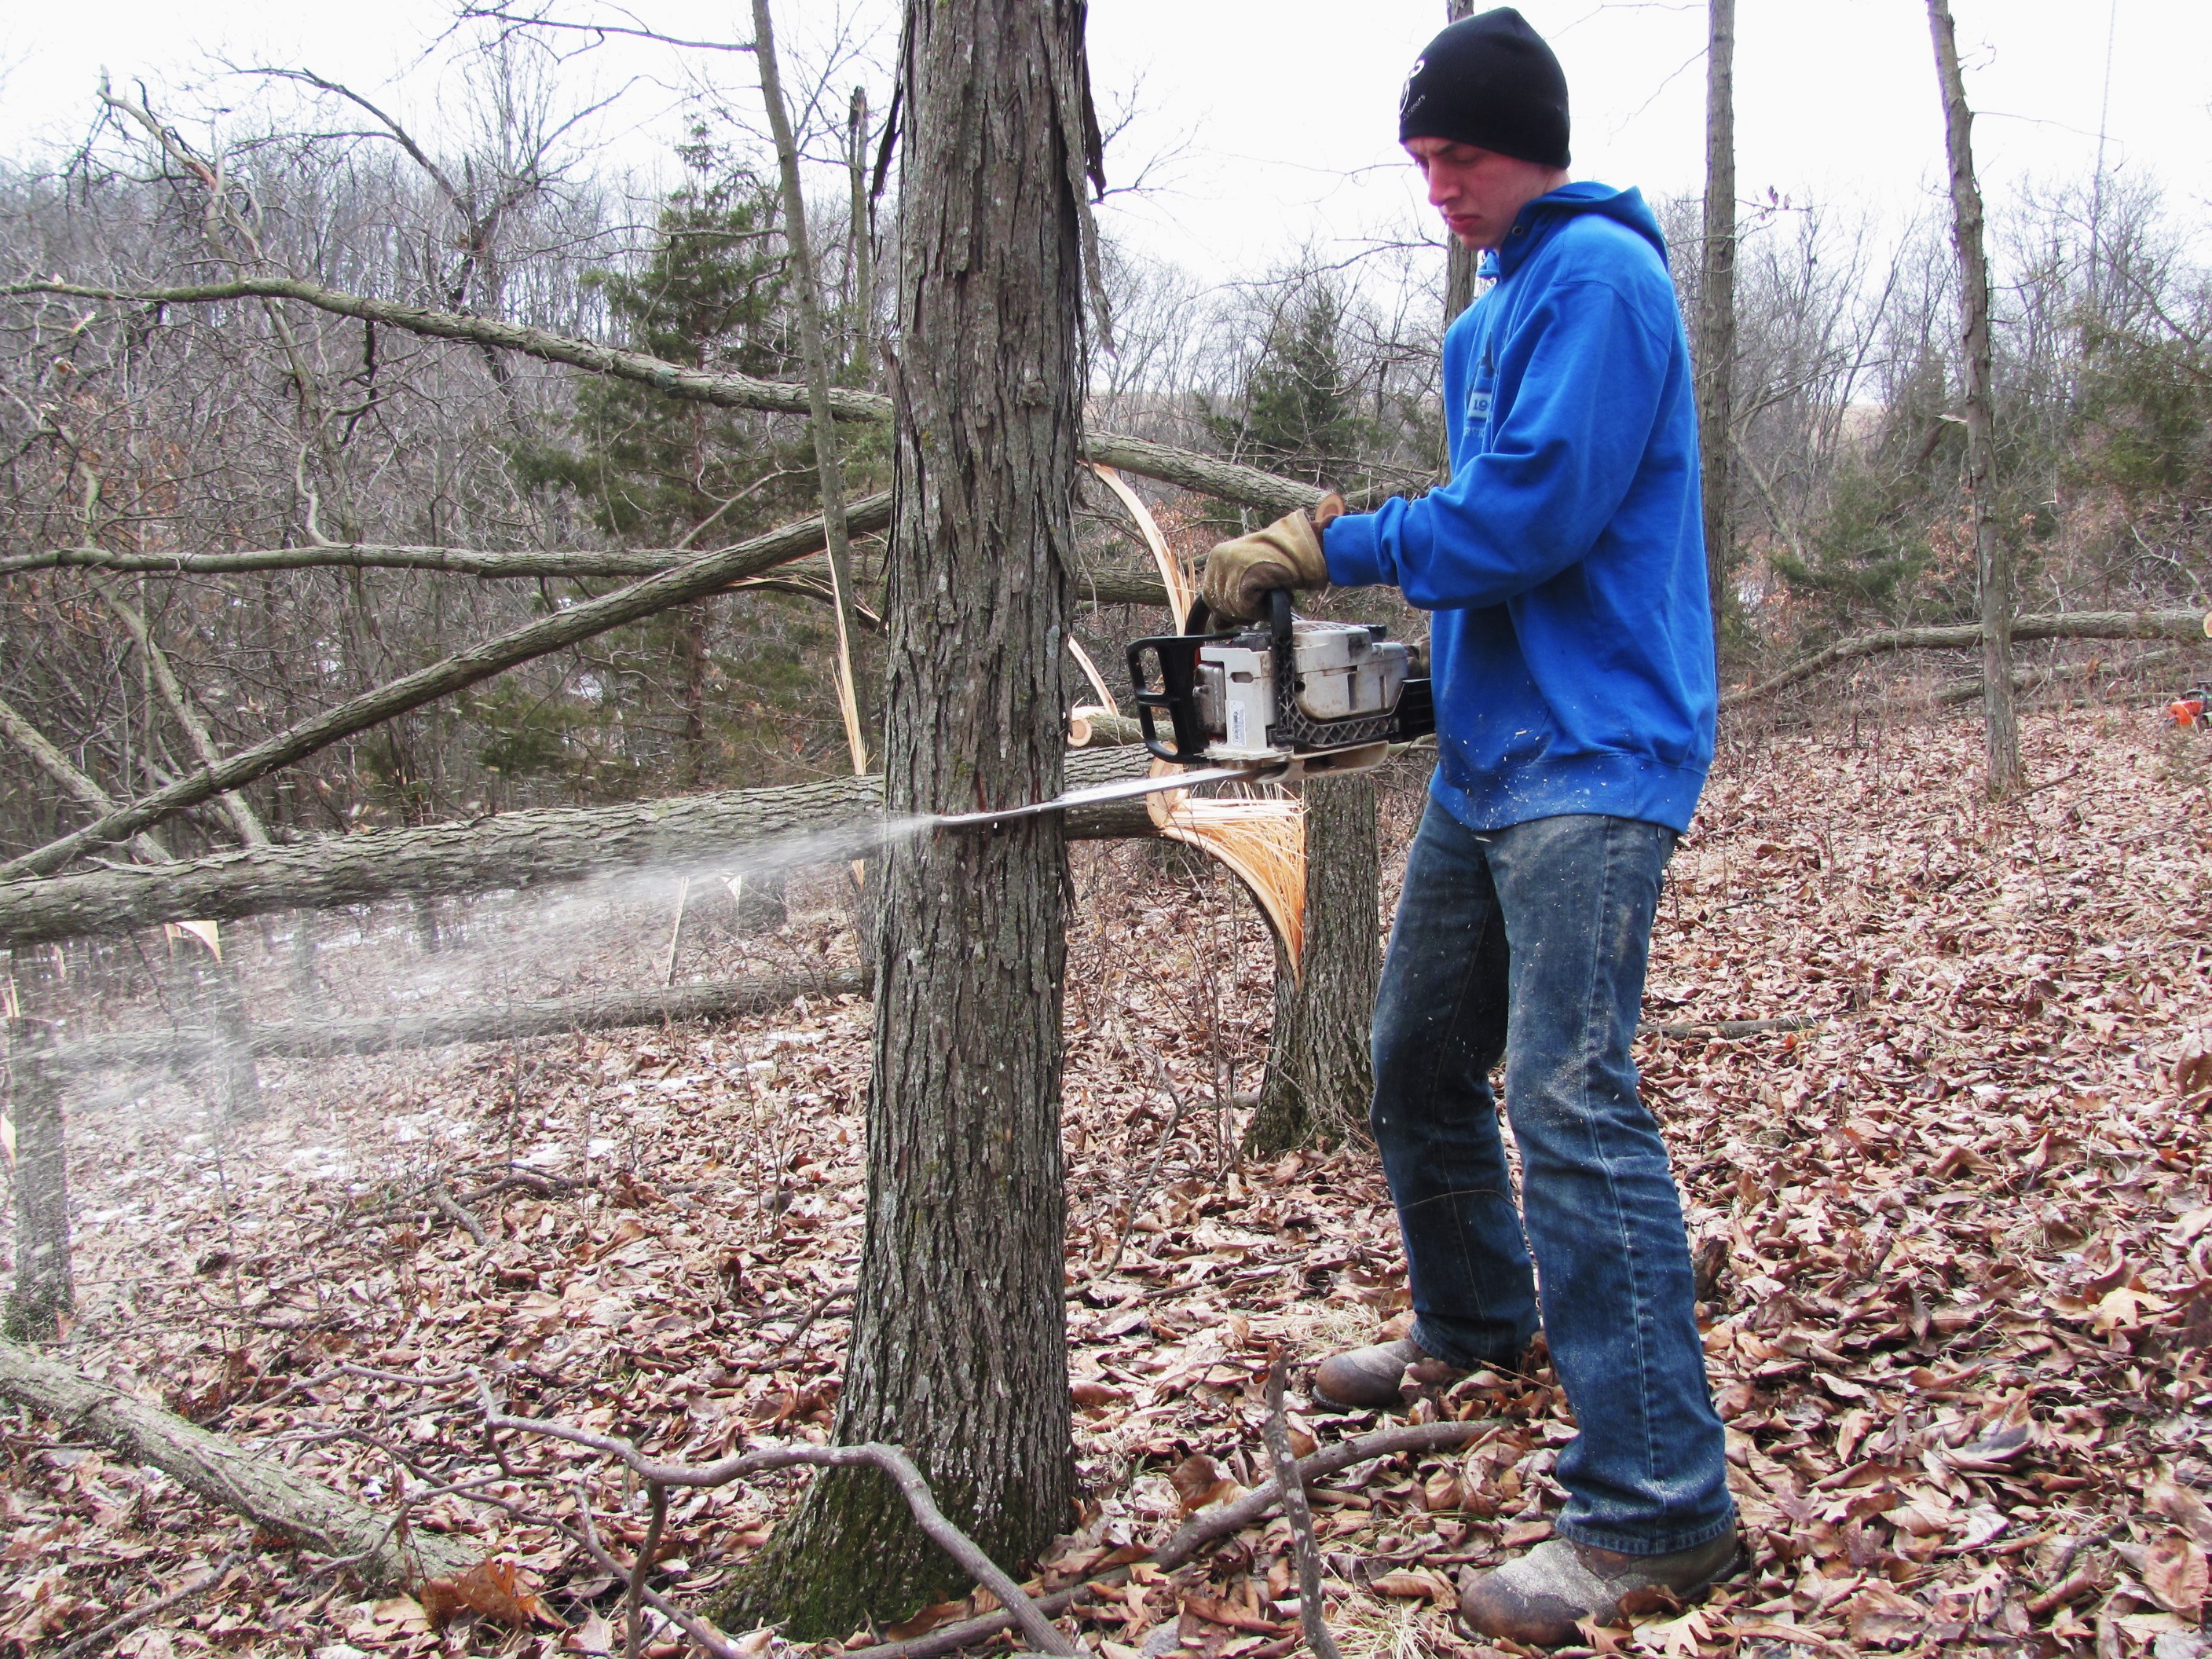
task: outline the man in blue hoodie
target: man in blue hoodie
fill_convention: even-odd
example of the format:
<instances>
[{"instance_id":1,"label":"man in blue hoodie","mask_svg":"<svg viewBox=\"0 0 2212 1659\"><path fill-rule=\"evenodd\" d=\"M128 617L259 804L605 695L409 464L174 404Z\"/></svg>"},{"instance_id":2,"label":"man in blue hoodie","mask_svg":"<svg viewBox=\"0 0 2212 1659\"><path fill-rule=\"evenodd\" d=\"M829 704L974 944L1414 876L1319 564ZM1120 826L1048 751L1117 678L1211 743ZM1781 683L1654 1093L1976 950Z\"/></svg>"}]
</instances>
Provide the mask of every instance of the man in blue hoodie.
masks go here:
<instances>
[{"instance_id":1,"label":"man in blue hoodie","mask_svg":"<svg viewBox=\"0 0 2212 1659\"><path fill-rule=\"evenodd\" d=\"M1691 365L1659 228L1638 192L1569 182L1566 84L1555 57L1516 10L1502 9L1455 23L1429 45L1405 87L1400 134L1453 234L1483 254L1492 288L1446 333L1443 378L1453 476L1425 495L1349 515L1337 497L1213 550L1203 589L1216 615L1256 617L1270 588L1389 584L1430 612L1439 760L1407 867L1375 1016L1372 1125L1401 1222L1415 1320L1409 1338L1328 1358L1315 1373L1316 1397L1340 1408L1395 1408L1405 1382L1440 1385L1480 1366L1514 1367L1540 1328L1580 1428L1554 1468L1568 1498L1549 1542L1462 1587L1462 1615L1480 1634L1550 1646L1582 1640L1577 1626L1701 1591L1737 1553L1722 1428L1710 1400L1681 1206L1656 1122L1640 1102L1632 1050L1663 867L1690 820L1712 757L1717 702ZM1500 1060L1523 1177L1517 1211L1487 1075Z\"/></svg>"}]
</instances>

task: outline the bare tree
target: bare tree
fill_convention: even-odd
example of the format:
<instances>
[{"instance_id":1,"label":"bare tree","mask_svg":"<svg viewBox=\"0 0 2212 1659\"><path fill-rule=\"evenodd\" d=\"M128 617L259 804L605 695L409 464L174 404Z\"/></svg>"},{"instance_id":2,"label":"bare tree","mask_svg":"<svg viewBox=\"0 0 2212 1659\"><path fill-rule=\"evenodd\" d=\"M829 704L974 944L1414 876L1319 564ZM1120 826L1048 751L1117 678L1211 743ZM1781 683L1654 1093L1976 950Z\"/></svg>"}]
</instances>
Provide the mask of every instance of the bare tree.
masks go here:
<instances>
[{"instance_id":1,"label":"bare tree","mask_svg":"<svg viewBox=\"0 0 2212 1659\"><path fill-rule=\"evenodd\" d=\"M889 567L885 802L893 816L1048 797L1062 777L1060 687L1073 546L1069 482L1080 448L1083 179L1092 149L1080 0L911 0L902 38L896 517ZM1027 1560L1069 1522L1073 1498L1063 1297L1064 1206L1059 1123L1064 828L1049 816L987 835L915 837L884 860L867 1140L868 1211L837 1437L900 1443L922 1465L949 1515L1000 1563ZM900 1617L957 1585L888 1484L874 1474L822 1476L737 1592L736 1603L810 1638L843 1633L865 1619Z\"/></svg>"},{"instance_id":2,"label":"bare tree","mask_svg":"<svg viewBox=\"0 0 2212 1659\"><path fill-rule=\"evenodd\" d=\"M1698 397L1704 471L1704 526L1715 651L1717 659L1734 544L1734 383L1735 369L1736 191L1733 94L1735 0L1709 0L1706 175L1698 312Z\"/></svg>"},{"instance_id":3,"label":"bare tree","mask_svg":"<svg viewBox=\"0 0 2212 1659\"><path fill-rule=\"evenodd\" d=\"M1972 143L1972 118L1958 55L1954 22L1947 0L1928 0L1928 10L1944 106L1956 247L1960 270L1959 301L1968 471L1982 631L1982 656L1989 787L1993 794L2009 794L2022 779L2014 699L2011 635L2014 605L2010 555L1996 514L1996 462L1991 384L1990 300L1982 198L1975 174Z\"/></svg>"}]
</instances>

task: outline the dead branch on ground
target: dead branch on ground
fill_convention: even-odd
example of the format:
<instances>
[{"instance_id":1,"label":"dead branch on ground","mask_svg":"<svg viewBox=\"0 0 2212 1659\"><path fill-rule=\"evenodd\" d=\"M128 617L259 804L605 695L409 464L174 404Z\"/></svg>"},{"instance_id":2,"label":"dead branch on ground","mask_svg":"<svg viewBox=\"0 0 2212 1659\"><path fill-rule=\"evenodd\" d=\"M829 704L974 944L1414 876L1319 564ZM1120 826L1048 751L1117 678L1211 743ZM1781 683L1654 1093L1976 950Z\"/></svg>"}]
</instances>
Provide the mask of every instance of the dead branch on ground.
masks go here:
<instances>
[{"instance_id":1,"label":"dead branch on ground","mask_svg":"<svg viewBox=\"0 0 2212 1659\"><path fill-rule=\"evenodd\" d=\"M1843 662L1903 651L1923 649L1979 649L1983 637L1979 623L1885 631L1848 638L1799 660L1764 680L1726 693L1720 701L1723 710L1764 699ZM2150 639L2204 640L2212 620L2204 611L2190 610L2124 612L2084 612L2015 617L2010 632L2013 641L2068 639Z\"/></svg>"},{"instance_id":2,"label":"dead branch on ground","mask_svg":"<svg viewBox=\"0 0 2212 1659\"><path fill-rule=\"evenodd\" d=\"M422 1578L462 1573L476 1565L482 1553L465 1541L408 1527L405 1508L380 1513L271 1459L249 1452L228 1439L94 1380L15 1342L0 1339L0 1395L132 1461L158 1468L203 1498L248 1517L260 1528L349 1563L373 1587L402 1587Z\"/></svg>"}]
</instances>

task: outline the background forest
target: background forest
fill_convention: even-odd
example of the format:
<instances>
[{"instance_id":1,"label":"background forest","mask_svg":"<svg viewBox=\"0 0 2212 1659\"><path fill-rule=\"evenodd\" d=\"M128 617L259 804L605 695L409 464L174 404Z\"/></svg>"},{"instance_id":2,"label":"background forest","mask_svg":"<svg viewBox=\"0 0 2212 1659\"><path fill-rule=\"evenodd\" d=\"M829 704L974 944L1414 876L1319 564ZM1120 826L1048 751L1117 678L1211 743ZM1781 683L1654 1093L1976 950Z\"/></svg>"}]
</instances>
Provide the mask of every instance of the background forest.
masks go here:
<instances>
[{"instance_id":1,"label":"background forest","mask_svg":"<svg viewBox=\"0 0 2212 1659\"><path fill-rule=\"evenodd\" d=\"M225 753L487 632L609 589L617 575L503 580L362 567L162 577L39 568L58 550L224 556L330 542L416 548L641 551L726 545L789 519L813 487L802 418L673 404L647 388L313 312L248 302L134 313L18 299L0 315L0 558L7 561L0 696L104 789L123 799L179 775L196 758L112 604L136 608ZM712 369L798 379L796 320L769 154L730 124L704 116L654 198L574 148L558 77L513 40L477 60L467 148L433 155L332 93L261 131L116 97L93 142L60 169L0 171L0 257L9 269L132 289L261 273L533 325ZM1745 210L1740 258L1725 671L1730 683L1854 632L1972 616L1948 225L1774 201ZM2124 610L2203 601L2212 283L2154 185L2106 177L2066 180L1991 203L2002 510L2024 611ZM246 793L278 836L832 773L842 767L826 608L801 576L649 620L364 734ZM1212 288L1108 249L1115 350L1092 356L1094 421L1344 489L1419 488L1441 465L1439 252L1387 252L1345 269L1295 263ZM878 386L896 341L854 236L885 246L896 201L860 188L881 130L822 123L809 149L854 159L856 189L811 201L841 380ZM14 742L0 747L0 846L18 853L58 833L83 807ZM1698 338L1698 203L1665 210L1692 337ZM1099 568L1140 568L1142 551L1104 515L1085 520ZM885 451L861 440L848 458L857 495L887 482ZM228 831L203 811L178 847L224 845ZM1134 627L1127 612L1094 623L1094 656ZM876 670L873 641L860 641L863 690Z\"/></svg>"},{"instance_id":2,"label":"background forest","mask_svg":"<svg viewBox=\"0 0 2212 1659\"><path fill-rule=\"evenodd\" d=\"M1334 487L1358 500L1428 488L1445 465L1437 355L1469 273L1419 226L1202 278L1115 236L1098 191L1152 187L1123 115L1040 58L989 88L1056 112L993 130L998 177L1050 180L1031 220L994 220L1027 327L900 328L949 293L924 235L969 184L950 109L970 86L905 60L900 92L842 40L786 53L779 93L751 45L660 42L716 66L653 167L599 139L590 29L486 2L458 9L433 131L399 120L390 89L236 64L195 88L102 82L81 147L0 164L0 845L9 1288L0 1321L1 1654L256 1654L924 1659L988 1642L1114 1659L1492 1658L1453 1623L1454 1576L1548 1537L1573 1413L1549 1368L1477 1375L1380 1420L1284 1401L1291 1366L1408 1326L1395 1218L1364 1134L1367 1014L1426 758L1270 795L1098 806L991 833L902 836L946 813L1138 773L1121 647L1162 628L1166 567ZM1990 187L1990 482L1968 489L1981 442L1949 202L1737 201L1731 302L1706 307L1725 189L1657 203L1706 395L1723 714L1712 780L1666 881L1637 1057L1676 1160L1747 1555L1707 1604L1648 1615L1595 1651L1782 1659L1820 1650L2201 1659L2212 1650L2212 1191L2200 1173L2212 1092L2212 755L2192 705L2212 598L2212 277L2197 204L2100 155L2081 175ZM960 356L1051 439L975 469L1032 517L996 539L911 489L946 416L905 395ZM1991 526L2012 569L2022 788L1996 775L1977 633ZM925 1537L877 1476L799 1467L896 1437L975 1543ZM1316 603L1420 640L1425 617L1373 592ZM1082 58L1082 6L1006 0L1019 13ZM1073 474L1072 608L1046 588ZM975 0L916 4L947 32L1001 15ZM1295 1464L1313 1513L1273 1515Z\"/></svg>"}]
</instances>

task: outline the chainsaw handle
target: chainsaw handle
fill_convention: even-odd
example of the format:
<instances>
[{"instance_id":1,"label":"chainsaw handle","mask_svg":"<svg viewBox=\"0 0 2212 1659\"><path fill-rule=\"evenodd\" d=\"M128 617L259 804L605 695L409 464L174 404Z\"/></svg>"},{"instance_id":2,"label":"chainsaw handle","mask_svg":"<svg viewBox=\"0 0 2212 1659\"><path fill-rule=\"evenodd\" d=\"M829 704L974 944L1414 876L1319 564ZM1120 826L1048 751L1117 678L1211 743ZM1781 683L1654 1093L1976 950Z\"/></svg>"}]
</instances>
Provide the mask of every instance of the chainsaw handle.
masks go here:
<instances>
[{"instance_id":1,"label":"chainsaw handle","mask_svg":"<svg viewBox=\"0 0 2212 1659\"><path fill-rule=\"evenodd\" d=\"M1186 634L1137 640L1127 646L1127 657L1136 714L1146 748L1157 758L1182 765L1197 764L1206 759L1207 738L1198 712L1195 691L1198 649L1206 635ZM1175 742L1172 749L1160 739L1155 720L1158 710L1168 714ZM1202 601L1194 608L1194 616L1202 616Z\"/></svg>"},{"instance_id":2,"label":"chainsaw handle","mask_svg":"<svg viewBox=\"0 0 2212 1659\"><path fill-rule=\"evenodd\" d=\"M1267 591L1267 611L1266 620L1275 644L1279 646L1287 645L1291 638L1292 611L1291 589L1279 587ZM1212 614L1206 601L1201 597L1194 598L1182 630L1187 636L1208 636Z\"/></svg>"}]
</instances>

